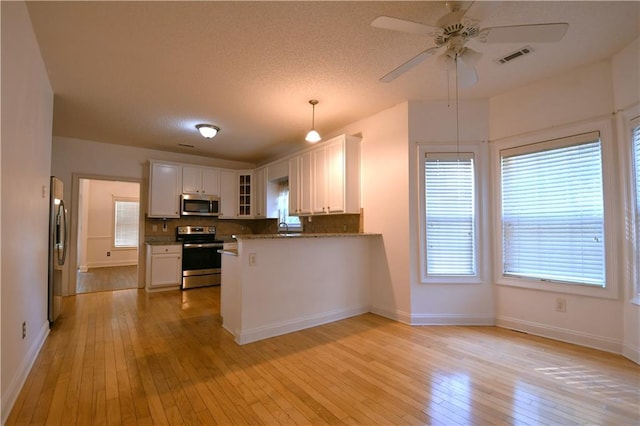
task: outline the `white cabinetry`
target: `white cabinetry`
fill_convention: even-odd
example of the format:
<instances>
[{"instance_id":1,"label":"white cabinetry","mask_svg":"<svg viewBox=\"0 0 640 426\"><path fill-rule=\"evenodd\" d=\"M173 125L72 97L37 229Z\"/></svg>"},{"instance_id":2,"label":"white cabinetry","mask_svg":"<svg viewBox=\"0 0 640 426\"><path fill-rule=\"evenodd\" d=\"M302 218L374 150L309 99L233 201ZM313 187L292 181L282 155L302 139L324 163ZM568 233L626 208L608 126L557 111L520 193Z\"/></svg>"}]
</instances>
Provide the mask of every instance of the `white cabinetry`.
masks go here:
<instances>
[{"instance_id":1,"label":"white cabinetry","mask_svg":"<svg viewBox=\"0 0 640 426\"><path fill-rule=\"evenodd\" d=\"M290 211L295 215L338 213L360 213L360 138L343 135L325 142L321 147L316 148L290 159Z\"/></svg>"},{"instance_id":2,"label":"white cabinetry","mask_svg":"<svg viewBox=\"0 0 640 426\"><path fill-rule=\"evenodd\" d=\"M149 193L149 200L148 217L153 218L180 218L179 200L182 184L182 167L177 164L162 163L151 161L150 166Z\"/></svg>"},{"instance_id":3,"label":"white cabinetry","mask_svg":"<svg viewBox=\"0 0 640 426\"><path fill-rule=\"evenodd\" d=\"M147 244L146 267L146 290L150 291L167 290L176 288L180 286L182 277L182 244L151 245Z\"/></svg>"},{"instance_id":4,"label":"white cabinetry","mask_svg":"<svg viewBox=\"0 0 640 426\"><path fill-rule=\"evenodd\" d=\"M253 175L254 182L252 182L253 196L254 216L257 218L267 218L267 169L263 167L254 170Z\"/></svg>"},{"instance_id":5,"label":"white cabinetry","mask_svg":"<svg viewBox=\"0 0 640 426\"><path fill-rule=\"evenodd\" d=\"M220 170L218 169L205 167L183 166L182 169L182 193L196 194L217 195L220 195Z\"/></svg>"},{"instance_id":6,"label":"white cabinetry","mask_svg":"<svg viewBox=\"0 0 640 426\"><path fill-rule=\"evenodd\" d=\"M223 219L225 218L229 219L237 216L238 176L237 172L232 170L220 170L220 211L219 218Z\"/></svg>"},{"instance_id":7,"label":"white cabinetry","mask_svg":"<svg viewBox=\"0 0 640 426\"><path fill-rule=\"evenodd\" d=\"M248 171L242 171L238 173L238 218L247 218L253 216L253 208L252 210L254 194L253 193L253 173Z\"/></svg>"}]
</instances>

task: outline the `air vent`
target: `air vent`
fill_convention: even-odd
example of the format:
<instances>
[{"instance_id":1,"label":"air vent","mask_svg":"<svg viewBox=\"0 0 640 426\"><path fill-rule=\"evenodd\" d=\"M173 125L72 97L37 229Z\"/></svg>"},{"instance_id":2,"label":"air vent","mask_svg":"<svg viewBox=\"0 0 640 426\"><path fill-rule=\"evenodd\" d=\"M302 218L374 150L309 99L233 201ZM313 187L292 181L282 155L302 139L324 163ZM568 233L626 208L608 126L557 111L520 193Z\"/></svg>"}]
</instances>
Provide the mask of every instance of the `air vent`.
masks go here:
<instances>
[{"instance_id":1,"label":"air vent","mask_svg":"<svg viewBox=\"0 0 640 426\"><path fill-rule=\"evenodd\" d=\"M531 53L534 51L529 45L518 50L513 52L506 55L501 58L496 59L493 61L499 64L504 64L511 61L515 59Z\"/></svg>"}]
</instances>

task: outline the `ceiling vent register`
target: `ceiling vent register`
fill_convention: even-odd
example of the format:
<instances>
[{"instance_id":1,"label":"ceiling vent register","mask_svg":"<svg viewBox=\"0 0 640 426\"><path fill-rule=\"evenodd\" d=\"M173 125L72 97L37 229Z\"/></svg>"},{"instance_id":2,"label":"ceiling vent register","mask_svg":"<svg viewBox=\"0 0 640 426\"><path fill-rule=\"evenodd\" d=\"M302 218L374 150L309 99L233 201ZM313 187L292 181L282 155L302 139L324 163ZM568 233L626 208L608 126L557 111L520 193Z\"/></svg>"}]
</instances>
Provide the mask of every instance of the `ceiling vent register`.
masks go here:
<instances>
[{"instance_id":1,"label":"ceiling vent register","mask_svg":"<svg viewBox=\"0 0 640 426\"><path fill-rule=\"evenodd\" d=\"M495 60L496 63L500 64L504 64L511 61L515 59L529 54L533 52L535 50L530 47L531 46L527 46L515 51L510 53L500 58L496 59Z\"/></svg>"}]
</instances>

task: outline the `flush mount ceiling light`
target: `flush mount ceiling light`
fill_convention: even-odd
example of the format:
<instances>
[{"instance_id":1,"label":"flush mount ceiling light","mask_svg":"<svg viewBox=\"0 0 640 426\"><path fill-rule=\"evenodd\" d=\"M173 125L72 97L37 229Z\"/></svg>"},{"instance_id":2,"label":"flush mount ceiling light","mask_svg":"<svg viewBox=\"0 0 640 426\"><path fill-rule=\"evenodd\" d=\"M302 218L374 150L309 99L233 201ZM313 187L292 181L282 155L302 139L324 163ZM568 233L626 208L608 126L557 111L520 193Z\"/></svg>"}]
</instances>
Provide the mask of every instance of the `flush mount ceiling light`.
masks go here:
<instances>
[{"instance_id":1,"label":"flush mount ceiling light","mask_svg":"<svg viewBox=\"0 0 640 426\"><path fill-rule=\"evenodd\" d=\"M208 124L199 124L195 126L196 128L204 138L211 139L215 137L220 130L220 128L214 125Z\"/></svg>"},{"instance_id":2,"label":"flush mount ceiling light","mask_svg":"<svg viewBox=\"0 0 640 426\"><path fill-rule=\"evenodd\" d=\"M320 141L321 140L321 136L319 134L315 129L315 122L314 124L315 116L315 106L320 102L317 100L309 100L309 102L312 106L312 128L307 134L305 138L306 141L311 143L315 143Z\"/></svg>"}]
</instances>

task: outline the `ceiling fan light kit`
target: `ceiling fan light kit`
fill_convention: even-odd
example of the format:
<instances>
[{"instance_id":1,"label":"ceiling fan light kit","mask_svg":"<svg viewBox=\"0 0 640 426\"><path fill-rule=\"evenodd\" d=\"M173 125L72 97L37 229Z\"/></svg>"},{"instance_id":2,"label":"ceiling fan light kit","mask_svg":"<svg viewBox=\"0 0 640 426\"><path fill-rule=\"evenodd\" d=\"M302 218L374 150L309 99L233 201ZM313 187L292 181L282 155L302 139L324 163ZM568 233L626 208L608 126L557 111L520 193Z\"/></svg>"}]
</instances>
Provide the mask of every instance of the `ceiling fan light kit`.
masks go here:
<instances>
[{"instance_id":1,"label":"ceiling fan light kit","mask_svg":"<svg viewBox=\"0 0 640 426\"><path fill-rule=\"evenodd\" d=\"M217 126L210 124L199 124L195 126L196 128L203 137L207 139L211 139L215 137L220 130L221 129Z\"/></svg>"},{"instance_id":2,"label":"ceiling fan light kit","mask_svg":"<svg viewBox=\"0 0 640 426\"><path fill-rule=\"evenodd\" d=\"M313 100L309 100L309 104L313 105L312 106L312 124L311 129L307 134L305 138L306 141L310 143L316 143L320 141L321 137L319 133L315 130L315 107L319 102L318 100L312 99Z\"/></svg>"}]
</instances>

